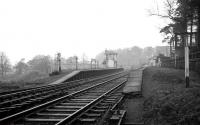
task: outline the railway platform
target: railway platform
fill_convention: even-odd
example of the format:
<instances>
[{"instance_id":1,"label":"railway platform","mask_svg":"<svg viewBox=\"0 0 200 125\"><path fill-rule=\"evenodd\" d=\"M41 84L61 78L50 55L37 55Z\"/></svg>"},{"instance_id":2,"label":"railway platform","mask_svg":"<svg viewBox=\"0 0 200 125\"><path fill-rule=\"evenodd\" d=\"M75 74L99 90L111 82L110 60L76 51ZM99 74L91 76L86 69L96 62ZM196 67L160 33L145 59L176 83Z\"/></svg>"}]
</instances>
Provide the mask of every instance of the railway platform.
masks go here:
<instances>
[{"instance_id":1,"label":"railway platform","mask_svg":"<svg viewBox=\"0 0 200 125\"><path fill-rule=\"evenodd\" d=\"M75 71L71 72L71 73L66 75L59 79L51 83L50 84L50 85L57 84L61 83L74 76L78 74L79 73L81 72L79 71Z\"/></svg>"},{"instance_id":2,"label":"railway platform","mask_svg":"<svg viewBox=\"0 0 200 125\"><path fill-rule=\"evenodd\" d=\"M131 70L128 76L127 82L124 87L123 90L123 92L125 96L122 106L120 109L126 111L126 116L125 114L123 120L122 125L142 125L144 124L142 118L142 114L143 108L142 104L143 104L142 90L143 72L144 69L142 67L141 69Z\"/></svg>"},{"instance_id":3,"label":"railway platform","mask_svg":"<svg viewBox=\"0 0 200 125\"><path fill-rule=\"evenodd\" d=\"M123 93L126 94L132 94L130 95L135 94L133 95L137 94L141 94L142 79L142 75L143 69L136 69L138 70L134 70L130 71L130 73L128 77L128 80L123 90Z\"/></svg>"},{"instance_id":4,"label":"railway platform","mask_svg":"<svg viewBox=\"0 0 200 125\"><path fill-rule=\"evenodd\" d=\"M79 80L88 79L94 77L96 77L108 74L116 73L124 70L122 69L124 68L114 68L110 69L96 69L82 70L78 70L71 72L71 73L64 76L56 81L55 81L51 83L49 83L50 85L59 84L65 82L67 82Z\"/></svg>"}]
</instances>

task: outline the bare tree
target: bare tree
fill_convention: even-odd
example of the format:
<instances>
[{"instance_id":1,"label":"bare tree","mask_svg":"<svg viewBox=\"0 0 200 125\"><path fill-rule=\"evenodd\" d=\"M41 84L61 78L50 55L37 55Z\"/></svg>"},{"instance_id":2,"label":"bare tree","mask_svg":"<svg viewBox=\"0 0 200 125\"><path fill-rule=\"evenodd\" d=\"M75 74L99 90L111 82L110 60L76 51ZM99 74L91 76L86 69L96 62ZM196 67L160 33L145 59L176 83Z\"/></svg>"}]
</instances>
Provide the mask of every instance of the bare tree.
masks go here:
<instances>
[{"instance_id":1,"label":"bare tree","mask_svg":"<svg viewBox=\"0 0 200 125\"><path fill-rule=\"evenodd\" d=\"M1 76L4 77L2 76L6 75L6 74L10 69L11 71L11 66L8 58L5 54L4 52L0 52L0 68Z\"/></svg>"},{"instance_id":2,"label":"bare tree","mask_svg":"<svg viewBox=\"0 0 200 125\"><path fill-rule=\"evenodd\" d=\"M36 70L42 72L42 73L46 73L46 74L50 73L51 69L51 65L52 63L51 62L52 60L50 56L39 55L35 56L32 60L31 59L28 63L30 66L32 70Z\"/></svg>"},{"instance_id":3,"label":"bare tree","mask_svg":"<svg viewBox=\"0 0 200 125\"><path fill-rule=\"evenodd\" d=\"M28 70L28 66L24 61L26 60L24 58L22 59L16 64L14 68L16 69L16 73L18 74L22 74L26 72Z\"/></svg>"},{"instance_id":4,"label":"bare tree","mask_svg":"<svg viewBox=\"0 0 200 125\"><path fill-rule=\"evenodd\" d=\"M163 3L159 2L160 3L159 5L157 1L155 4L156 4L156 7L152 9L150 9L148 10L151 17L152 16L157 16L162 18L174 20L176 17L176 13L177 15L176 10L178 5L177 0L164 0ZM162 7L162 9L159 8L160 6L164 6L164 8Z\"/></svg>"}]
</instances>

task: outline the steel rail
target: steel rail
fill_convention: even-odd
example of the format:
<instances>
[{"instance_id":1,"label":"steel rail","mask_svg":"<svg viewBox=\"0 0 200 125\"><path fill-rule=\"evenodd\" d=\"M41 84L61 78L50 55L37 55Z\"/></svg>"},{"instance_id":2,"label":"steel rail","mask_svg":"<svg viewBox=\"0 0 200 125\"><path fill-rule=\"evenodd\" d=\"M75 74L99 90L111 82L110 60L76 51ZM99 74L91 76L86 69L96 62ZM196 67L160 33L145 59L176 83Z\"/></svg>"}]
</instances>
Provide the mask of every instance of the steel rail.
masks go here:
<instances>
[{"instance_id":1,"label":"steel rail","mask_svg":"<svg viewBox=\"0 0 200 125\"><path fill-rule=\"evenodd\" d=\"M127 75L127 73L123 73L125 74L121 74L121 75L106 81L100 83L96 85L94 85L90 87L88 87L79 91L72 93L68 95L63 96L48 102L41 104L26 110L20 112L4 118L0 119L0 124L8 124L12 121L16 119L20 118L30 113L43 108L51 105L64 99L69 98L75 95L85 91L101 85L114 80L122 77Z\"/></svg>"},{"instance_id":2,"label":"steel rail","mask_svg":"<svg viewBox=\"0 0 200 125\"><path fill-rule=\"evenodd\" d=\"M112 110L116 109L119 104L123 101L125 96L123 95L116 103L111 109Z\"/></svg>"},{"instance_id":3,"label":"steel rail","mask_svg":"<svg viewBox=\"0 0 200 125\"><path fill-rule=\"evenodd\" d=\"M118 85L113 88L112 88L108 91L100 96L96 99L89 103L85 106L75 112L71 115L70 115L61 121L54 125L64 125L65 123L65 125L71 121L75 118L80 114L85 111L100 100L104 98L104 97L110 93L124 84L127 80L125 80Z\"/></svg>"},{"instance_id":4,"label":"steel rail","mask_svg":"<svg viewBox=\"0 0 200 125\"><path fill-rule=\"evenodd\" d=\"M61 88L62 87L57 87L53 89L49 89L41 92L42 91L36 91L38 92L37 94L34 90L34 93L31 93L27 94L26 92L26 95L19 98L12 98L12 100L7 100L4 102L2 102L0 103L2 111L1 110L2 117L1 115L0 119L3 118L3 114L5 118L6 117L10 115L15 114L18 112L20 112L28 108L28 106L31 107L38 105L44 103L44 101L49 101L54 99L58 97L58 96L62 96L81 89L91 85L92 84L99 84L97 83L92 83L92 79L91 82L81 83L69 86L69 84L67 87L65 86ZM110 80L110 76L116 77L120 73L116 73L118 74L111 75L102 78L106 78L105 79L102 79L102 81L108 79L109 78ZM100 80L99 77L97 81L100 82L101 78ZM17 97L21 96L22 95L18 95ZM121 73L122 74L122 71ZM39 104L38 103L39 101Z\"/></svg>"},{"instance_id":5,"label":"steel rail","mask_svg":"<svg viewBox=\"0 0 200 125\"><path fill-rule=\"evenodd\" d=\"M0 93L0 98L8 96L12 96L13 95L27 92L37 90L43 89L52 88L59 85L60 86L67 84L72 84L72 83L84 81L85 82L85 80L89 80L87 81L86 82L89 82L104 78L117 75L124 72L125 71L122 71L117 73L111 74L107 74L102 76L98 76L90 79L86 78L87 79L83 79L67 82L63 82L59 84L42 85L42 86L37 87L33 87L20 90L16 90L17 92L14 91L14 94L13 92L5 94L2 95L2 93Z\"/></svg>"}]
</instances>

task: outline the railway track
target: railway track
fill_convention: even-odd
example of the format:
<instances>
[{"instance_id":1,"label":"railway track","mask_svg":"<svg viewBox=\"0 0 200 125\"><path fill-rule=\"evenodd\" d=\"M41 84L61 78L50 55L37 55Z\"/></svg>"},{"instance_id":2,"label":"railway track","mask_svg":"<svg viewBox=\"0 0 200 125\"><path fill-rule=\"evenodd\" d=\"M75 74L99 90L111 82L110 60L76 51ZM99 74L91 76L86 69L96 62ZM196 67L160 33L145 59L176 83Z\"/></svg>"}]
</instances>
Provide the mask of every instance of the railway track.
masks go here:
<instances>
[{"instance_id":1,"label":"railway track","mask_svg":"<svg viewBox=\"0 0 200 125\"><path fill-rule=\"evenodd\" d=\"M121 85L120 87L110 93L105 94L104 97L99 99L99 101L84 112L79 115L78 117L73 120L72 120L67 124L78 125L83 125L81 124L90 125L110 125L111 122L109 118L110 118L115 108L121 101L124 97L124 95L122 95L122 89Z\"/></svg>"},{"instance_id":2,"label":"railway track","mask_svg":"<svg viewBox=\"0 0 200 125\"><path fill-rule=\"evenodd\" d=\"M0 101L1 99L0 106L0 118L6 117L7 116L21 111L33 106L44 103L44 102L49 101L61 96L66 95L75 91L77 91L84 88L107 80L112 79L112 77L117 77L115 76L121 75L121 73L117 73L117 74L108 75L101 77L94 78L92 79L88 79L87 81L83 80L79 81L65 83L63 84L47 86L43 87L33 88L26 90L18 91L16 92L3 95L0 96Z\"/></svg>"},{"instance_id":3,"label":"railway track","mask_svg":"<svg viewBox=\"0 0 200 125\"><path fill-rule=\"evenodd\" d=\"M62 87L63 89L59 90L59 92L61 91L61 92L63 92L64 94L62 95L59 94L53 98L54 99L57 100L57 99L54 98L58 98L58 97L64 96L65 97L65 96L70 96L70 95L73 95L74 93L77 93L75 91L81 90L80 89L87 88L88 87L88 88L91 88L88 86L95 85L95 84L102 84L102 83L110 82L111 81L118 78L121 77L127 74L126 73L118 73L114 75L109 75L109 76L103 77L104 79L103 80L100 80L101 83L100 83L94 80L95 82L91 82L92 80L89 80L90 82L88 82L88 84L83 84L82 88L79 83L77 88L76 87L71 87L71 90L69 88L68 89L64 87ZM21 109L21 112L15 114L14 115L7 114L7 117L3 117L2 119L0 119L0 123L4 123L5 121L8 121L8 119L12 119L12 118L15 118L16 116L19 116L19 114L21 114L21 113L24 114L24 113L26 114L25 112L28 110L29 111L29 109L28 108L30 107L30 105L26 105L26 103L29 103L30 101L25 101L25 102L23 102L22 103L18 105L16 104L14 106L17 106L15 107L17 109L17 108L20 108ZM40 102L41 105L38 106L36 106L30 109L35 109L36 108L36 109L42 105L44 105L42 103L46 104L46 103L43 103L49 100L42 98L42 96L40 94L37 93L36 95L38 95L38 98L35 98L35 99L30 99L32 102L37 103L37 102ZM24 110L24 108L22 108L22 106L25 106L25 107L27 106L28 108L25 108L25 109L27 109L27 110L25 110L25 112L24 111L22 111L22 109ZM44 92L43 95L45 95L47 92ZM49 93L53 93L53 91L50 91ZM48 95L45 96L45 98L48 97ZM44 101L41 101L41 99L44 99ZM112 76L112 78L110 78ZM101 79L103 78L101 77ZM58 89L56 91L58 91ZM22 112L24 112L24 113L22 113ZM5 114L4 116L6 116ZM53 95L54 95L56 92ZM53 101L55 101L53 100ZM21 105L23 105L21 106ZM62 90L63 90L63 91ZM65 91L64 90L65 90ZM68 90L68 91L67 90ZM38 92L38 91L37 91ZM64 92L63 92L64 91ZM79 91L80 92L80 91ZM45 94L44 94L45 93ZM71 93L71 94L70 94ZM51 96L52 97L52 96ZM52 98L51 99L52 99ZM50 101L51 102L51 101ZM38 104L37 105L38 105ZM1 116L2 116L2 115Z\"/></svg>"},{"instance_id":4,"label":"railway track","mask_svg":"<svg viewBox=\"0 0 200 125\"><path fill-rule=\"evenodd\" d=\"M43 85L38 87L32 87L23 89L15 90L10 91L0 92L0 99L1 99L5 98L3 97L14 96L21 93L23 94L26 93L33 91L39 91L39 90L52 88L56 86L58 87L59 86L65 86L66 83L69 85L71 84L75 84L79 83L92 81L108 77L116 75L122 73L120 72L116 73L107 74L102 76L98 76L90 78L82 79L71 81L69 82L64 82L58 85L58 84Z\"/></svg>"}]
</instances>

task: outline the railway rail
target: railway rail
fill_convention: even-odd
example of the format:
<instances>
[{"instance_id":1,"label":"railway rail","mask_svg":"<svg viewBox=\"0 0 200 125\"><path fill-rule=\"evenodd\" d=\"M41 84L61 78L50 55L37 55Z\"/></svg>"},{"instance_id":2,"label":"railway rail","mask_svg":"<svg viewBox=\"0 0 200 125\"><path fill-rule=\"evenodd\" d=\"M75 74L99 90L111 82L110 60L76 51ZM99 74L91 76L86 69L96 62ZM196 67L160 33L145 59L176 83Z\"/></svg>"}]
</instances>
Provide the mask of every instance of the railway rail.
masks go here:
<instances>
[{"instance_id":1,"label":"railway rail","mask_svg":"<svg viewBox=\"0 0 200 125\"><path fill-rule=\"evenodd\" d=\"M0 98L2 98L4 96L11 96L24 92L24 93L28 92L35 91L42 89L48 88L52 88L56 86L59 86L56 84L51 84L47 85L43 85L38 87L32 87L23 89L15 90L10 91L0 92ZM120 73L124 71L122 71L120 72L114 73L103 75L90 78L80 79L67 82L63 82L59 84L60 85L62 86L62 85L67 83L69 86L69 84L73 84L79 82L84 82L89 81L87 82L91 81L96 80L107 77L115 75Z\"/></svg>"},{"instance_id":2,"label":"railway rail","mask_svg":"<svg viewBox=\"0 0 200 125\"><path fill-rule=\"evenodd\" d=\"M0 96L0 101L1 99L0 106L0 111L1 115L0 118L2 118L12 114L16 113L25 109L36 105L41 104L45 102L70 93L98 83L103 81L108 80L121 74L122 72L121 73L111 74L113 75L108 75L91 79L86 80L76 81L65 83L57 85L51 85L44 87L32 88L29 90L24 90L16 92L3 95Z\"/></svg>"},{"instance_id":3,"label":"railway rail","mask_svg":"<svg viewBox=\"0 0 200 125\"><path fill-rule=\"evenodd\" d=\"M120 87L116 87L115 90L110 93L108 91L108 93L104 95L104 98L100 98L98 102L87 110L79 115L79 116L70 122L69 123L69 124L78 125L83 125L81 124L90 125L88 124L95 125L106 125L104 124L108 125L109 124L113 125L111 120L108 118L110 118L112 114L115 110L114 110L119 103L120 105L120 103L124 97L124 95L122 95L122 89L121 85Z\"/></svg>"},{"instance_id":4,"label":"railway rail","mask_svg":"<svg viewBox=\"0 0 200 125\"><path fill-rule=\"evenodd\" d=\"M31 111L42 107L48 103L43 103L46 102L49 95L46 93L51 93L56 92L53 95L57 92L56 91L60 92L60 91L64 93L63 95L59 94L53 98L54 100L47 102L50 103L60 99L60 97L70 97L75 94L86 90L91 87L92 84L93 86L93 87L100 84L104 84L108 82L112 81L121 77L127 74L128 73L123 72L112 75L106 76L99 78L94 79L92 80L88 80L87 84L83 84L84 82L83 82L80 84L77 84L78 87L77 88L73 86L70 91L69 87L68 89L62 86L62 89L58 89L55 91L51 91L51 90L47 92L43 92L42 95L44 95L45 98L42 97L40 93L39 95L37 90L36 95L38 95L38 98L33 99L29 99L29 101L26 101L22 103L17 105L18 104L13 105L16 107L14 108L19 108L24 110L15 114L10 115L6 115L8 116L1 119L0 118L0 123L8 123L11 119L11 121L19 116L21 116L21 114L26 114L26 113ZM30 102L32 102L31 101L35 103L39 101L41 104L39 106L35 106L35 107L28 109L27 107L25 111L21 106L24 106L24 103L26 108L26 106L31 107L27 105L26 104ZM94 80L98 80L101 79L99 82L98 82ZM80 85L82 84L84 86L81 87ZM50 96L52 100L52 98L54 96ZM43 99L45 99L44 101L40 101ZM102 80L102 78L103 78L105 79ZM85 89L82 88L88 88L86 89ZM83 89L82 91L80 89ZM79 92L76 92L77 90ZM22 98L21 102L23 100Z\"/></svg>"}]
</instances>

